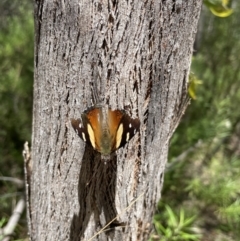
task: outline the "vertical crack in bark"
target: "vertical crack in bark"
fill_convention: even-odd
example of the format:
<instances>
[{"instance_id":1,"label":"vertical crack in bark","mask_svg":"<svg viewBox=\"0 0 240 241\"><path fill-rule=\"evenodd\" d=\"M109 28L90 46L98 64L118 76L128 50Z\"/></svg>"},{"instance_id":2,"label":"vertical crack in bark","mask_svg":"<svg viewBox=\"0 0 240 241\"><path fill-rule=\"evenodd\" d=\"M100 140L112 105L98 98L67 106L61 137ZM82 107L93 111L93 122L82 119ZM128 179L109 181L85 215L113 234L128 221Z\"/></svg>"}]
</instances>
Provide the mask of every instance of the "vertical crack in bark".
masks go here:
<instances>
[{"instance_id":1,"label":"vertical crack in bark","mask_svg":"<svg viewBox=\"0 0 240 241\"><path fill-rule=\"evenodd\" d=\"M133 196L135 197L137 193L137 190L140 179L141 162L141 151L139 147L138 149L138 157L135 161L134 168L134 174L133 189Z\"/></svg>"},{"instance_id":2,"label":"vertical crack in bark","mask_svg":"<svg viewBox=\"0 0 240 241\"><path fill-rule=\"evenodd\" d=\"M35 67L39 66L38 65L39 59L38 60L39 54L38 56L39 51L40 43L42 20L42 14L44 3L39 0L36 0L35 3L34 7L35 19L35 33L36 31L35 40Z\"/></svg>"}]
</instances>

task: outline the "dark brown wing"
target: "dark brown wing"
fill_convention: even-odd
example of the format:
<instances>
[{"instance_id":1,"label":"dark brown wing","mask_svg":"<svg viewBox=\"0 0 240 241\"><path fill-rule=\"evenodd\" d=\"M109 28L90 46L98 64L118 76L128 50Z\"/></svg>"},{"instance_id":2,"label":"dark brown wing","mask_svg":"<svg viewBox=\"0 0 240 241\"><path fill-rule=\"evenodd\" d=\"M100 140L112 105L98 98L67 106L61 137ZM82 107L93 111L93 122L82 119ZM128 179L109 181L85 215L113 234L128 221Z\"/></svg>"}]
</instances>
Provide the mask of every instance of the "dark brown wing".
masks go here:
<instances>
[{"instance_id":1,"label":"dark brown wing","mask_svg":"<svg viewBox=\"0 0 240 241\"><path fill-rule=\"evenodd\" d=\"M126 114L125 113L122 117L121 121L117 130L116 137L116 148L120 148L126 144L139 130L140 126L140 121L138 118L134 119L129 116Z\"/></svg>"},{"instance_id":2,"label":"dark brown wing","mask_svg":"<svg viewBox=\"0 0 240 241\"><path fill-rule=\"evenodd\" d=\"M83 124L82 123L80 119L73 119L72 117L71 122L72 126L75 131L82 140L91 145L91 144L87 130Z\"/></svg>"}]
</instances>

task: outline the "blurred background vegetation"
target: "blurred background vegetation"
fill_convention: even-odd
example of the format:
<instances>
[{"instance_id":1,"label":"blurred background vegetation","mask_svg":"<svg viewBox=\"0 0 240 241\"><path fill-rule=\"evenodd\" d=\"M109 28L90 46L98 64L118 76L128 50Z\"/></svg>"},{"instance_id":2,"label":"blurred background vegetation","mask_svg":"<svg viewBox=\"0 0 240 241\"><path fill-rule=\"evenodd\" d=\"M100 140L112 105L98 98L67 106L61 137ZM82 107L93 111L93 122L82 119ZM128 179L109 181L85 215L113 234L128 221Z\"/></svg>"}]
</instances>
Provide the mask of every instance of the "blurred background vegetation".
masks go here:
<instances>
[{"instance_id":1,"label":"blurred background vegetation","mask_svg":"<svg viewBox=\"0 0 240 241\"><path fill-rule=\"evenodd\" d=\"M33 89L33 56L34 41L33 8L32 1L25 0L21 1L15 0L1 0L0 3L0 90L0 228L6 225L18 200L24 193L24 187L18 180L24 180L23 169L23 160L22 155L23 145L26 140L30 142L31 138L31 133ZM22 218L17 227L12 240L22 237L27 237L26 220L25 214ZM12 177L17 179L8 180L3 177Z\"/></svg>"},{"instance_id":2,"label":"blurred background vegetation","mask_svg":"<svg viewBox=\"0 0 240 241\"><path fill-rule=\"evenodd\" d=\"M195 44L195 50L192 62L189 93L193 99L171 141L168 164L165 176L164 188L154 221L156 232L151 236L151 240L178 240L225 241L240 240L240 113L239 109L240 95L240 2L236 0L229 1L223 0L205 0ZM2 0L0 4L1 15L0 22L0 143L0 228L6 224L11 215L17 201L24 192L23 186L7 180L2 177L11 177L23 180L23 160L22 155L23 145L26 140L30 142L31 138L32 108L33 68L33 53L34 35L32 1ZM12 240L23 239L27 237L26 219L24 214L13 235Z\"/></svg>"}]
</instances>

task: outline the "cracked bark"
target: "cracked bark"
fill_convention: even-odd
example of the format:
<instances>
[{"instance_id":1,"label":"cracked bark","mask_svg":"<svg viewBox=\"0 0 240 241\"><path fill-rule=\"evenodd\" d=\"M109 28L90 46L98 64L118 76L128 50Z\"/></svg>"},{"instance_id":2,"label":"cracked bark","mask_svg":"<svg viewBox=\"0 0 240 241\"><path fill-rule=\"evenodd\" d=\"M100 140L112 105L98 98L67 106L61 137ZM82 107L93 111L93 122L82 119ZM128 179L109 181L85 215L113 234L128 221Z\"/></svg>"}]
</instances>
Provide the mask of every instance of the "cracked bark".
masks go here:
<instances>
[{"instance_id":1,"label":"cracked bark","mask_svg":"<svg viewBox=\"0 0 240 241\"><path fill-rule=\"evenodd\" d=\"M35 72L32 147L32 165L29 204L30 234L31 240L97 240L147 240L152 229L151 220L160 197L168 151L169 141L187 105L187 82L193 46L201 5L201 0L177 1L141 1L137 0L125 1L76 0L54 1L35 1ZM101 103L111 106L111 108L126 109L133 118L138 117L141 122L140 132L124 147L118 150L106 164L101 160L101 156L83 143L70 126L70 118L78 118L86 108L92 106L94 97L93 89L97 90ZM112 223L105 227L108 222Z\"/></svg>"}]
</instances>

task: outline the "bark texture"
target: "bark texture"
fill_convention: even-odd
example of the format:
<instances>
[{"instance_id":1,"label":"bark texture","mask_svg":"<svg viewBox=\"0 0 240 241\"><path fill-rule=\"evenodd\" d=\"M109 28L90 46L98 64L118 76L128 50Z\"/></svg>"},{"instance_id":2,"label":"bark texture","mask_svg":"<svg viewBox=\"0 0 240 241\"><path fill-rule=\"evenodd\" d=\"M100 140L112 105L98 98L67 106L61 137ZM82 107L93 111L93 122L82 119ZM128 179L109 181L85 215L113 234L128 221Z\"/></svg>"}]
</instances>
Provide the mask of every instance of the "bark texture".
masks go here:
<instances>
[{"instance_id":1,"label":"bark texture","mask_svg":"<svg viewBox=\"0 0 240 241\"><path fill-rule=\"evenodd\" d=\"M140 1L136 0L64 0L60 1L46 0L35 0L35 73L32 146L32 165L29 194L30 234L32 240L51 240L55 241L78 240L148 240L152 227L151 222L162 188L165 165L167 160L169 141L186 106L188 73L191 61L192 49L201 6L201 0ZM70 118L78 118L85 109L93 105L94 95L96 91L101 103L111 106L111 108L126 109L133 118L138 117L141 122L140 132L124 147L115 152L106 164L102 161L100 155L84 144L70 126Z\"/></svg>"}]
</instances>

